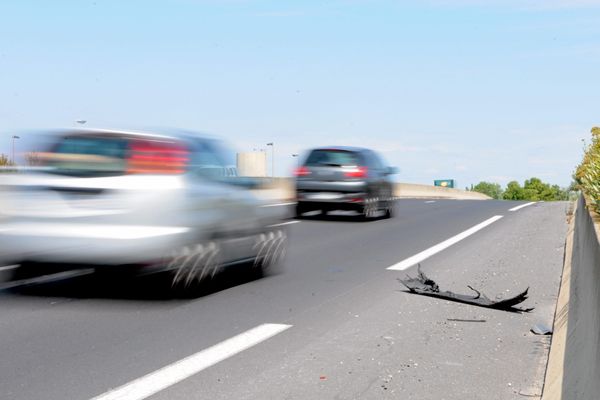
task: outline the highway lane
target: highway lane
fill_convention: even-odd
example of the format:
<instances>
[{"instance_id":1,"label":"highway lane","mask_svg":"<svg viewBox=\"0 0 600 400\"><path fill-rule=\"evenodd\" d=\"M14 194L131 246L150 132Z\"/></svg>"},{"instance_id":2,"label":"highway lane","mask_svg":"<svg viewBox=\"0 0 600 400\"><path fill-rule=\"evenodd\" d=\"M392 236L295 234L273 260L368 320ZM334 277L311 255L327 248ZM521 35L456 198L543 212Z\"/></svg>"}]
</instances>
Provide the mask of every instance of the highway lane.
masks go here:
<instances>
[{"instance_id":1,"label":"highway lane","mask_svg":"<svg viewBox=\"0 0 600 400\"><path fill-rule=\"evenodd\" d=\"M285 273L250 282L225 276L212 293L195 300L174 300L157 293L159 286L150 279L121 284L109 280L101 282L93 276L3 292L0 313L0 349L0 389L4 398L27 399L89 399L264 323L292 325L287 330L154 395L152 398L335 398L377 398L383 393L411 393L422 389L422 398L439 393L443 380L425 384L418 381L436 377L436 369L421 377L398 378L420 357L425 357L424 366L436 364L427 359L435 332L443 331L446 313L494 320L493 333L498 336L498 324L505 324L522 336L524 323L550 316L562 259L560 243L564 238L564 203L537 204L512 212L507 211L516 204L495 201L399 200L394 219L361 223L344 216L308 219L291 226L291 245ZM540 313L522 316L452 304L402 293L395 278L401 274L386 268L496 215L504 215L502 220L423 262L423 267L440 282L461 290L466 284L484 282L490 294L536 285ZM523 382L501 382L528 387L544 351L525 358L520 372L528 376ZM461 373L471 372L455 349L439 348L448 366L462 363ZM534 255L540 257L545 269L522 268L523 262ZM481 323L474 348L488 349L480 334L493 324ZM498 381L482 378L482 386L497 389ZM476 362L476 372L483 374L482 362ZM511 367L501 372L510 376ZM505 366L497 355L498 365Z\"/></svg>"}]
</instances>

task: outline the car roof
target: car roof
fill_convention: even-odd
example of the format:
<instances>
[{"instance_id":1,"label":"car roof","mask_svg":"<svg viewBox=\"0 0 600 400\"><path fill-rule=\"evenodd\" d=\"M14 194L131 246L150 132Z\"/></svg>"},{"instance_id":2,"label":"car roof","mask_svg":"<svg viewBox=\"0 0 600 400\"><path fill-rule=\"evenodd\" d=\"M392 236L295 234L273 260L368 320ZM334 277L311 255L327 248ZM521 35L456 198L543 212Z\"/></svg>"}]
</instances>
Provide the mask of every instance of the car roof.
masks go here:
<instances>
[{"instance_id":1,"label":"car roof","mask_svg":"<svg viewBox=\"0 0 600 400\"><path fill-rule=\"evenodd\" d=\"M313 148L312 151L319 150L326 150L345 151L358 152L371 151L370 149L362 147L348 146L322 146L324 147Z\"/></svg>"},{"instance_id":2,"label":"car roof","mask_svg":"<svg viewBox=\"0 0 600 400\"><path fill-rule=\"evenodd\" d=\"M105 135L115 135L133 137L149 137L159 139L169 139L190 140L199 139L216 140L216 138L204 133L173 128L132 129L128 129L78 128L67 128L63 129L58 129L48 132L60 136L92 136L100 134Z\"/></svg>"}]
</instances>

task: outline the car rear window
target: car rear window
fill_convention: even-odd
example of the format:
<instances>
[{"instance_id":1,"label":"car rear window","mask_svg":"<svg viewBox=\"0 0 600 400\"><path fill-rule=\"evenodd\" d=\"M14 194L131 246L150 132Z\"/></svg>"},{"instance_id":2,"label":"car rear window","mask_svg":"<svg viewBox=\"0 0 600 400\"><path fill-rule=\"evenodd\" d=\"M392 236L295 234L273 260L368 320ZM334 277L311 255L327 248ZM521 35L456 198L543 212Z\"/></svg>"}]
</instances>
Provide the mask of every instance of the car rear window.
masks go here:
<instances>
[{"instance_id":1,"label":"car rear window","mask_svg":"<svg viewBox=\"0 0 600 400\"><path fill-rule=\"evenodd\" d=\"M43 164L49 168L48 172L65 175L82 176L106 176L117 175L125 173L127 168L128 140L124 138L114 137L97 137L67 136L60 138L55 145L51 152L42 154Z\"/></svg>"},{"instance_id":2,"label":"car rear window","mask_svg":"<svg viewBox=\"0 0 600 400\"><path fill-rule=\"evenodd\" d=\"M189 152L187 146L183 143L174 139L139 136L134 137L115 135L73 135L58 138L48 152L38 153L42 165L48 173L81 177L90 177L113 176L129 174L178 174L185 173L189 159Z\"/></svg>"},{"instance_id":3,"label":"car rear window","mask_svg":"<svg viewBox=\"0 0 600 400\"><path fill-rule=\"evenodd\" d=\"M313 150L310 154L305 163L308 166L352 166L359 165L359 158L357 153L351 151L341 150L320 149L318 150Z\"/></svg>"}]
</instances>

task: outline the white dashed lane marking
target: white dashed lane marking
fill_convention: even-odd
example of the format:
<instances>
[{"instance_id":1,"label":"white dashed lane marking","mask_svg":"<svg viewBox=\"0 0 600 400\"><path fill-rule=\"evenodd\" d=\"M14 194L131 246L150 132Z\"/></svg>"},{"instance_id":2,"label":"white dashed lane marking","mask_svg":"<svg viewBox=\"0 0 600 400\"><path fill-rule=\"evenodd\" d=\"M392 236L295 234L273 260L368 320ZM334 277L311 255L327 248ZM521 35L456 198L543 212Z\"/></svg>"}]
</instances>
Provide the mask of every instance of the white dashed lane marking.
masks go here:
<instances>
[{"instance_id":1,"label":"white dashed lane marking","mask_svg":"<svg viewBox=\"0 0 600 400\"><path fill-rule=\"evenodd\" d=\"M477 232L502 218L504 216L497 215L486 220L442 242L408 258L387 268L389 270L404 270L419 263L420 262L440 252Z\"/></svg>"},{"instance_id":2,"label":"white dashed lane marking","mask_svg":"<svg viewBox=\"0 0 600 400\"><path fill-rule=\"evenodd\" d=\"M215 345L157 370L115 389L93 398L92 400L141 400L151 396L222 361L256 345L290 328L292 325L278 324L263 324L258 326Z\"/></svg>"},{"instance_id":3,"label":"white dashed lane marking","mask_svg":"<svg viewBox=\"0 0 600 400\"><path fill-rule=\"evenodd\" d=\"M530 206L536 203L537 202L530 202L525 204L524 204L514 207L510 209L508 210L512 212L513 212L528 206Z\"/></svg>"}]
</instances>

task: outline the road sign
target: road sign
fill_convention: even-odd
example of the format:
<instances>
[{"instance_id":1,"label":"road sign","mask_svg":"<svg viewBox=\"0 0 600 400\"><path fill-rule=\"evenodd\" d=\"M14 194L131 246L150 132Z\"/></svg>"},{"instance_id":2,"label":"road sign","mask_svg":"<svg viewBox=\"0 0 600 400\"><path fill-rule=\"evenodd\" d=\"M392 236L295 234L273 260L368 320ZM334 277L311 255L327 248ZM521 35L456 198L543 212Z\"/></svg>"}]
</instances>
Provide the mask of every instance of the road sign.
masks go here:
<instances>
[{"instance_id":1,"label":"road sign","mask_svg":"<svg viewBox=\"0 0 600 400\"><path fill-rule=\"evenodd\" d=\"M455 186L455 184L454 179L442 179L440 180L434 180L434 186L446 187L450 188L454 188Z\"/></svg>"}]
</instances>

